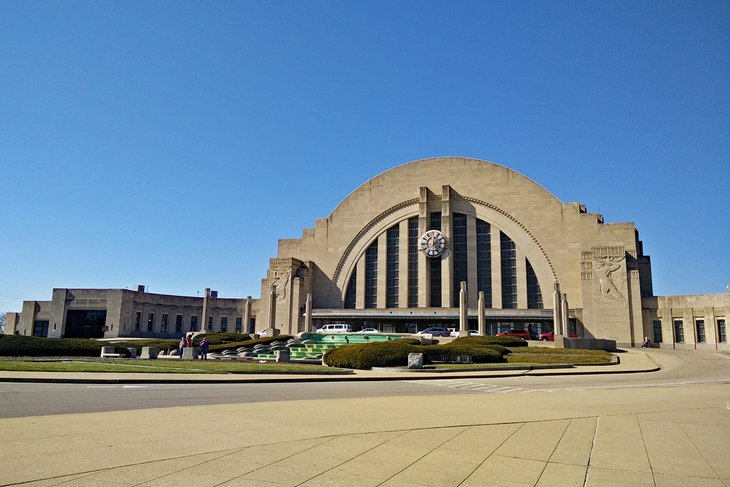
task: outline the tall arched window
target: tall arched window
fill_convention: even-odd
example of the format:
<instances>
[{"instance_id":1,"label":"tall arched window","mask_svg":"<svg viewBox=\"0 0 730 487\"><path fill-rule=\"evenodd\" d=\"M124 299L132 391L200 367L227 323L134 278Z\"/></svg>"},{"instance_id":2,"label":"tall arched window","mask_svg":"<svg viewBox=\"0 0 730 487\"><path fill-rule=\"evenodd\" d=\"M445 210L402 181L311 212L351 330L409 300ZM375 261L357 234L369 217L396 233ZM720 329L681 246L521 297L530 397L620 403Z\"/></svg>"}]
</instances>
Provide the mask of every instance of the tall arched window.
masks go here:
<instances>
[{"instance_id":1,"label":"tall arched window","mask_svg":"<svg viewBox=\"0 0 730 487\"><path fill-rule=\"evenodd\" d=\"M377 304L377 276L378 270L377 266L378 254L378 249L377 240L367 248L365 256L365 308L375 308Z\"/></svg>"},{"instance_id":2,"label":"tall arched window","mask_svg":"<svg viewBox=\"0 0 730 487\"><path fill-rule=\"evenodd\" d=\"M512 309L517 308L517 280L516 257L516 245L506 234L501 233L501 257L502 309Z\"/></svg>"}]
</instances>

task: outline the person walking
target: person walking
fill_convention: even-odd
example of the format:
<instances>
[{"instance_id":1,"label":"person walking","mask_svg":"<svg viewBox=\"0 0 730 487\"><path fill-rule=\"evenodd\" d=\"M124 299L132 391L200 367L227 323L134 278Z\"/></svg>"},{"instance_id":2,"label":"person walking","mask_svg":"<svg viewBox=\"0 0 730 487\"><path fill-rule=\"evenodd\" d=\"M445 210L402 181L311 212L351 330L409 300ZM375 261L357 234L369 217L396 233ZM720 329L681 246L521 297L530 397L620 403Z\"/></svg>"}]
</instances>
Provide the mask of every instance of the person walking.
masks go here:
<instances>
[{"instance_id":1,"label":"person walking","mask_svg":"<svg viewBox=\"0 0 730 487\"><path fill-rule=\"evenodd\" d=\"M201 340L200 344L201 357L203 360L207 360L207 355L209 347L209 343L205 337Z\"/></svg>"},{"instance_id":2,"label":"person walking","mask_svg":"<svg viewBox=\"0 0 730 487\"><path fill-rule=\"evenodd\" d=\"M182 359L183 355L183 350L186 346L186 338L187 337L183 336L180 341L179 344L180 355L180 359Z\"/></svg>"}]
</instances>

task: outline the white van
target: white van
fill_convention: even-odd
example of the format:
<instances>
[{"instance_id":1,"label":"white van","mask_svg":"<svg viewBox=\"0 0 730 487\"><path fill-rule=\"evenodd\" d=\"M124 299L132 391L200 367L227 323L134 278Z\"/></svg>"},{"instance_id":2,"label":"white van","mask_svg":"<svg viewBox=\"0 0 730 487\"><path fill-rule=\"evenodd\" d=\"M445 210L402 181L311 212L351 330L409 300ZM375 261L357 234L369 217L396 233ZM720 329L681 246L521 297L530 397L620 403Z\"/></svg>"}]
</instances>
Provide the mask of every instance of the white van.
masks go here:
<instances>
[{"instance_id":1,"label":"white van","mask_svg":"<svg viewBox=\"0 0 730 487\"><path fill-rule=\"evenodd\" d=\"M352 329L350 325L346 324L327 324L318 329L316 333L351 333Z\"/></svg>"}]
</instances>

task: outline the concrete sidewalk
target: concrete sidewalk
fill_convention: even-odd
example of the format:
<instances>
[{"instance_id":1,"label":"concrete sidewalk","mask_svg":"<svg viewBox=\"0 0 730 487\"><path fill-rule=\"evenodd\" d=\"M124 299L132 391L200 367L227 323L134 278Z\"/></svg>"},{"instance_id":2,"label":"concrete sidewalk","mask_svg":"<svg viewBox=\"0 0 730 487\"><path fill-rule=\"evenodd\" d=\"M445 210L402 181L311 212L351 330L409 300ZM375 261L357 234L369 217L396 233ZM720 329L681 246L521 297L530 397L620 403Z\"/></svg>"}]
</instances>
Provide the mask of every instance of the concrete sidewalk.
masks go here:
<instances>
[{"instance_id":1,"label":"concrete sidewalk","mask_svg":"<svg viewBox=\"0 0 730 487\"><path fill-rule=\"evenodd\" d=\"M552 367L528 369L521 368L466 372L462 371L429 372L421 371L406 371L395 369L365 370L355 370L350 373L336 374L187 374L161 373L95 373L91 372L71 373L0 371L0 382L47 382L70 383L113 383L117 384L146 383L256 383L281 382L355 381L414 380L441 378L468 378L511 377L527 375L536 376L596 374L638 373L657 371L660 367L642 350L629 350L618 355L620 359L618 364L596 366Z\"/></svg>"},{"instance_id":2,"label":"concrete sidewalk","mask_svg":"<svg viewBox=\"0 0 730 487\"><path fill-rule=\"evenodd\" d=\"M306 400L151 409L6 419L0 420L3 450L0 460L0 485L53 486L79 487L86 486L388 486L392 487L497 486L601 487L608 486L730 486L730 412L726 407L730 386L716 383L677 387L634 388L630 391L601 388L573 391L500 394L445 392L440 395L320 400ZM640 352L633 367L624 360L624 370L633 371L643 363Z\"/></svg>"}]
</instances>

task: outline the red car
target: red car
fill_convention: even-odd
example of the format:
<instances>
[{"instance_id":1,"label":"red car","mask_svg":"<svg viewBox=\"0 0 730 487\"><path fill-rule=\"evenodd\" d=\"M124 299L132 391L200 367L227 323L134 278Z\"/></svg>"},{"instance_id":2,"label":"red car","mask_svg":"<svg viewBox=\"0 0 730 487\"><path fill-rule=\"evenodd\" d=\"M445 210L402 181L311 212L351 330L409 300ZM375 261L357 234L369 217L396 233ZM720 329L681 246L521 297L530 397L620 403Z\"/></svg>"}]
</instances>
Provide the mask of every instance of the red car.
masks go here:
<instances>
[{"instance_id":1,"label":"red car","mask_svg":"<svg viewBox=\"0 0 730 487\"><path fill-rule=\"evenodd\" d=\"M554 341L554 333L555 332L551 331L550 332L542 333L540 334L539 339L542 341ZM568 338L572 338L574 339L581 338L577 335L569 335Z\"/></svg>"},{"instance_id":2,"label":"red car","mask_svg":"<svg viewBox=\"0 0 730 487\"><path fill-rule=\"evenodd\" d=\"M554 341L554 332L550 331L550 332L541 333L538 338L542 341Z\"/></svg>"},{"instance_id":3,"label":"red car","mask_svg":"<svg viewBox=\"0 0 730 487\"><path fill-rule=\"evenodd\" d=\"M523 329L511 329L506 332L497 333L496 337L497 336L510 336L524 339L525 340L529 340L530 336L527 330Z\"/></svg>"}]
</instances>

